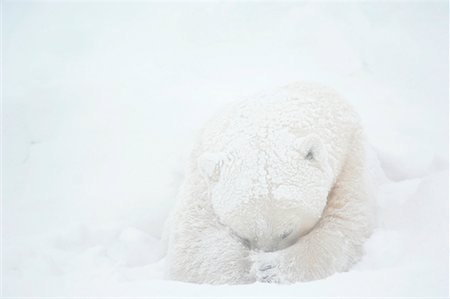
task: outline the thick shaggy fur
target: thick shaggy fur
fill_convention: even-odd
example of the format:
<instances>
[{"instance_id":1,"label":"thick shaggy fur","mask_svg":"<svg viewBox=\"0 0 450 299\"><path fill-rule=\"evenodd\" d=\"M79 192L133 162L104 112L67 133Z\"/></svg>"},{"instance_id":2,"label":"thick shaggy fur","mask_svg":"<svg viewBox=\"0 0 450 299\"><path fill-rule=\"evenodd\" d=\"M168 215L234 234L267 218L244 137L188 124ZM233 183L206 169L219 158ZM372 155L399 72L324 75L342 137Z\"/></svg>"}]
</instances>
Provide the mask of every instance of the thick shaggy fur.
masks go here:
<instances>
[{"instance_id":1,"label":"thick shaggy fur","mask_svg":"<svg viewBox=\"0 0 450 299\"><path fill-rule=\"evenodd\" d=\"M332 90L312 84L296 83L245 100L229 107L211 120L205 127L198 142L193 151L177 205L172 215L169 234L167 276L172 279L200 283L223 284L250 283L255 281L289 283L322 279L336 272L346 271L361 257L363 243L370 233L372 216L372 206L365 180L364 153L361 128L357 116L345 101Z\"/></svg>"}]
</instances>

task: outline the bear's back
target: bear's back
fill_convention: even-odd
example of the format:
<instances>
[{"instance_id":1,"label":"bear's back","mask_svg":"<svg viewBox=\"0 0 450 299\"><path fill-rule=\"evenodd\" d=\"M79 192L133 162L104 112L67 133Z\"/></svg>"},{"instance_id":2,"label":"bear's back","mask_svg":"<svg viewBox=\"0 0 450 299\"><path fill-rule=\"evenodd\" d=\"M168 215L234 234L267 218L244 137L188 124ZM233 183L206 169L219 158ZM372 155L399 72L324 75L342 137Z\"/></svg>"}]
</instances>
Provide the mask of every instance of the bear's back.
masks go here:
<instances>
[{"instance_id":1,"label":"bear's back","mask_svg":"<svg viewBox=\"0 0 450 299\"><path fill-rule=\"evenodd\" d=\"M338 174L346 157L346 153L352 137L359 128L359 119L349 104L332 89L315 84L299 82L287 85L269 92L264 92L230 105L209 121L203 129L198 147L198 152L218 152L225 151L231 147L237 150L242 143L258 136L264 138L267 130L277 131L281 128L285 128L300 138L312 134L318 136L322 141L327 152L330 165L336 175Z\"/></svg>"}]
</instances>

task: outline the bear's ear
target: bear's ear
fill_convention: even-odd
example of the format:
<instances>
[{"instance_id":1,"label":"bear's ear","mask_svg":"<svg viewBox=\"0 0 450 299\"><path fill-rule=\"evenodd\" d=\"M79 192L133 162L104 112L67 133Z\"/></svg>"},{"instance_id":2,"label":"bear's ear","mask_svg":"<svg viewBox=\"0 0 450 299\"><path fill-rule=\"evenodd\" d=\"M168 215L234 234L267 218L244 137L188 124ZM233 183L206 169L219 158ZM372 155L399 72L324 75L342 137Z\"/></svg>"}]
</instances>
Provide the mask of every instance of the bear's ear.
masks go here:
<instances>
[{"instance_id":1,"label":"bear's ear","mask_svg":"<svg viewBox=\"0 0 450 299\"><path fill-rule=\"evenodd\" d=\"M312 134L298 139L295 145L296 150L299 152L303 159L310 161L320 161L325 162L326 156L325 150L321 140L317 135Z\"/></svg>"},{"instance_id":2,"label":"bear's ear","mask_svg":"<svg viewBox=\"0 0 450 299\"><path fill-rule=\"evenodd\" d=\"M201 174L205 179L212 180L217 180L220 173L220 169L225 159L225 154L221 152L215 153L208 152L202 154L197 161L198 168Z\"/></svg>"}]
</instances>

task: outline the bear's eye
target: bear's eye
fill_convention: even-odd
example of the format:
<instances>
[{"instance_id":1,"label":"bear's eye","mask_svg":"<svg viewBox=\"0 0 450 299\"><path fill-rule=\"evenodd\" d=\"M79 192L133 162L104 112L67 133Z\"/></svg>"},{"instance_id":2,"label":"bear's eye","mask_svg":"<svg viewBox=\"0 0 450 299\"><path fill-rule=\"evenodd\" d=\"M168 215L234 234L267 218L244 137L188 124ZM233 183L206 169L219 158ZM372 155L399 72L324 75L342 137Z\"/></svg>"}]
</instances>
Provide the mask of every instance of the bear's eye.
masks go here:
<instances>
[{"instance_id":1,"label":"bear's eye","mask_svg":"<svg viewBox=\"0 0 450 299\"><path fill-rule=\"evenodd\" d=\"M240 238L241 242L245 247L250 248L251 248L251 243L249 239L244 238Z\"/></svg>"},{"instance_id":2,"label":"bear's eye","mask_svg":"<svg viewBox=\"0 0 450 299\"><path fill-rule=\"evenodd\" d=\"M312 150L309 150L305 157L306 160L313 160L314 158L314 154Z\"/></svg>"}]
</instances>

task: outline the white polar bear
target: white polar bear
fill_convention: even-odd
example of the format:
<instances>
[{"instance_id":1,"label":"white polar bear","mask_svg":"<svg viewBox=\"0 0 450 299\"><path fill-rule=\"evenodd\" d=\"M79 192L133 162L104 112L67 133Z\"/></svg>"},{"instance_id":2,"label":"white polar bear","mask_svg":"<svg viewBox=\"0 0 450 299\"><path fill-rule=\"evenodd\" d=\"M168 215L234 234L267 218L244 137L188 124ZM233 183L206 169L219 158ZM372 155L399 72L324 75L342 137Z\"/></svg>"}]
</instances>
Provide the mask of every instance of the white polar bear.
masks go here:
<instances>
[{"instance_id":1,"label":"white polar bear","mask_svg":"<svg viewBox=\"0 0 450 299\"><path fill-rule=\"evenodd\" d=\"M348 104L332 90L312 84L295 83L244 101L230 107L210 121L202 131L201 137L193 151L176 207L173 213L168 243L167 274L169 278L188 282L222 284L250 283L255 281L289 283L324 278L336 272L345 271L361 257L363 241L370 235L372 220L372 205L365 178L364 153L361 128L357 117Z\"/></svg>"}]
</instances>

